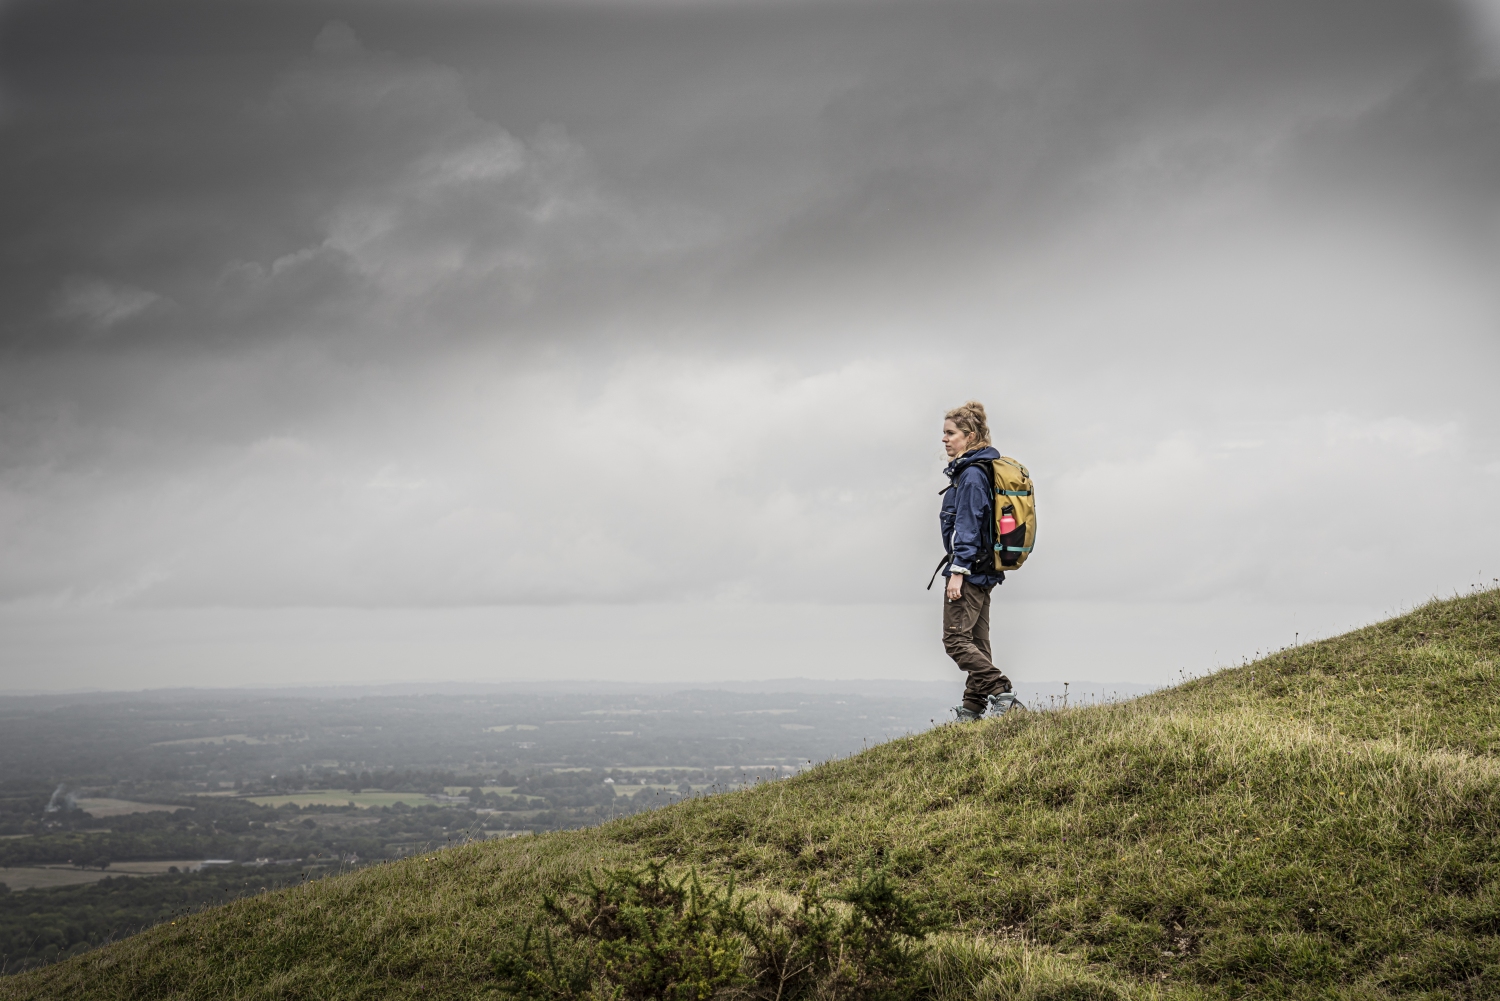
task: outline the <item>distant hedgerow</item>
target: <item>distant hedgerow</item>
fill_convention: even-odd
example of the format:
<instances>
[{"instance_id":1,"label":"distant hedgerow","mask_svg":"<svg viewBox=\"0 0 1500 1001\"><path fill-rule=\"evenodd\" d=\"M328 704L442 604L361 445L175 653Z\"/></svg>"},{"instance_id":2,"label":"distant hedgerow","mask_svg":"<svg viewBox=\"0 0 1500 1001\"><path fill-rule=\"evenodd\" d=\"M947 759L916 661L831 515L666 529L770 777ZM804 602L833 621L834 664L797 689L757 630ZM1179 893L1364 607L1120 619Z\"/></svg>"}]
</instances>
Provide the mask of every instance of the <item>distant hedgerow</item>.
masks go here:
<instances>
[{"instance_id":1,"label":"distant hedgerow","mask_svg":"<svg viewBox=\"0 0 1500 1001\"><path fill-rule=\"evenodd\" d=\"M732 881L724 888L704 887L694 871L673 881L659 864L639 868L587 874L576 889L547 899L517 948L495 952L490 961L505 990L523 1001L578 999L701 1001L716 998L770 999L782 1001L813 997L896 1001L921 997L928 992L923 963L932 922L916 905L900 894L881 871L869 874L844 893L827 896L808 883L794 907L737 894Z\"/></svg>"}]
</instances>

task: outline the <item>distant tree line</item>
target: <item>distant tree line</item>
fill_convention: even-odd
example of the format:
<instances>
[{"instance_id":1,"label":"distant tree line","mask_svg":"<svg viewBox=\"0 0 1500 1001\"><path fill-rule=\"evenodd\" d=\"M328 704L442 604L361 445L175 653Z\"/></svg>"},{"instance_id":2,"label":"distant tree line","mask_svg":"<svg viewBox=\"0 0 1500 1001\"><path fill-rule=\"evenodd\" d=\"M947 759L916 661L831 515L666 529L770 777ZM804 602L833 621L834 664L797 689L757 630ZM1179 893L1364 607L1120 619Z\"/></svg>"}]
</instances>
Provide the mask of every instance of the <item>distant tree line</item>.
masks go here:
<instances>
[{"instance_id":1,"label":"distant tree line","mask_svg":"<svg viewBox=\"0 0 1500 1001\"><path fill-rule=\"evenodd\" d=\"M221 858L236 860L358 856L362 859L396 857L409 852L412 844L442 844L462 832L480 829L478 814L468 809L438 806L378 808L367 812L347 807L301 809L293 805L270 808L231 799L202 800L197 808L122 816L117 827L106 832L50 831L33 836L0 841L0 867L67 864L94 868L125 861Z\"/></svg>"},{"instance_id":2,"label":"distant tree line","mask_svg":"<svg viewBox=\"0 0 1500 1001\"><path fill-rule=\"evenodd\" d=\"M110 878L88 885L16 892L0 887L0 973L11 974L73 956L166 920L209 906L303 880L304 869L288 867L242 868L234 866L197 873L142 878Z\"/></svg>"}]
</instances>

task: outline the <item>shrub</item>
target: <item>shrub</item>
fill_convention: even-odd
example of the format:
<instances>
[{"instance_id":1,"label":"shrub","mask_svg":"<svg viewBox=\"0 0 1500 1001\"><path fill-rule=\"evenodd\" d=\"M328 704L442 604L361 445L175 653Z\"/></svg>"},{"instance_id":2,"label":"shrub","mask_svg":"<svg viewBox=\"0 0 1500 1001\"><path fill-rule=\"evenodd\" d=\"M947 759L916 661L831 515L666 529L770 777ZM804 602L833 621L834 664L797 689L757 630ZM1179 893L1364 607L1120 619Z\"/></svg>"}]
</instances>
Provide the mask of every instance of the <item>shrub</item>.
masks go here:
<instances>
[{"instance_id":1,"label":"shrub","mask_svg":"<svg viewBox=\"0 0 1500 1001\"><path fill-rule=\"evenodd\" d=\"M673 882L658 866L645 869L608 872L602 880L590 873L579 890L545 898L539 916L541 926L540 943L534 926L527 930L519 950L495 954L491 962L509 991L518 998L535 999L605 997L627 1001L661 998L676 1001L701 1001L746 981L741 971L743 900L736 900L732 884L724 890L703 889L695 873Z\"/></svg>"},{"instance_id":2,"label":"shrub","mask_svg":"<svg viewBox=\"0 0 1500 1001\"><path fill-rule=\"evenodd\" d=\"M702 1001L713 998L773 999L779 1001L816 997L900 1001L929 993L923 962L931 922L913 903L898 893L883 871L869 874L843 893L825 897L813 882L805 886L795 905L738 895L732 881L723 888L704 888L695 871L674 881L656 864L639 870L623 869L585 877L580 887L546 899L518 949L497 952L490 961L506 990L520 1000L583 999Z\"/></svg>"}]
</instances>

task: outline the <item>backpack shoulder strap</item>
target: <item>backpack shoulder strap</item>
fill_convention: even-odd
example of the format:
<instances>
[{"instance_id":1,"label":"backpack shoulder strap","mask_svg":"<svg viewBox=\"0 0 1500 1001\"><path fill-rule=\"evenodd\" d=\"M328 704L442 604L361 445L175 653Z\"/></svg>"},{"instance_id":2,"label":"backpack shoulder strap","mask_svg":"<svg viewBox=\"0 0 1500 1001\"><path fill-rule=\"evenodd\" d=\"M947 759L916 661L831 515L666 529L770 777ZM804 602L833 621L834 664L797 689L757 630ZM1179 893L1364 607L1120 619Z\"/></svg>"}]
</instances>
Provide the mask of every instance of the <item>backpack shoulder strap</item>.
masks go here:
<instances>
[{"instance_id":1,"label":"backpack shoulder strap","mask_svg":"<svg viewBox=\"0 0 1500 1001\"><path fill-rule=\"evenodd\" d=\"M937 575L952 559L951 554L945 554L938 563L929 580L926 590L930 591Z\"/></svg>"}]
</instances>

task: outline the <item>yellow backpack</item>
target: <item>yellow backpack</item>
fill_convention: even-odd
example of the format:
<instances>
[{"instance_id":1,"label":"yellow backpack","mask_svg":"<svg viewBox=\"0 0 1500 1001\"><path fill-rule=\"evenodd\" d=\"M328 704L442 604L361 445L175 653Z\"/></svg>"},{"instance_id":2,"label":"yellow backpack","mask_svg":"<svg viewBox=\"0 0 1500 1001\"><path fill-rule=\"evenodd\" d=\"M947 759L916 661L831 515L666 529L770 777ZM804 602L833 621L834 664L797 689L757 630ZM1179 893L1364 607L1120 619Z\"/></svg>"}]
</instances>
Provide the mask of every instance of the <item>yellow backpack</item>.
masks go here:
<instances>
[{"instance_id":1,"label":"yellow backpack","mask_svg":"<svg viewBox=\"0 0 1500 1001\"><path fill-rule=\"evenodd\" d=\"M1012 571L1024 564L1034 547L1037 525L1034 487L1028 471L1018 460L1003 456L997 459L974 464L986 468L993 499L994 524L989 534L993 541L993 569L997 571ZM951 560L951 555L944 555L926 586L930 590L937 575ZM1007 532L1006 518L1012 519Z\"/></svg>"},{"instance_id":2,"label":"yellow backpack","mask_svg":"<svg viewBox=\"0 0 1500 1001\"><path fill-rule=\"evenodd\" d=\"M1014 458L1003 456L989 462L995 524L993 531L995 569L1007 571L1018 569L1026 560L1034 548L1037 526L1034 487L1027 468Z\"/></svg>"}]
</instances>

